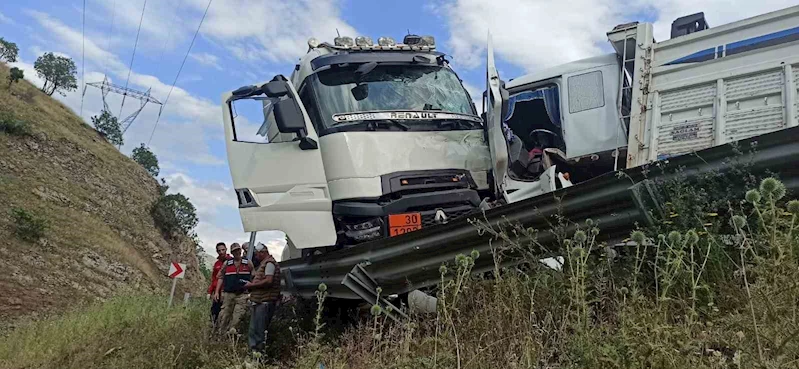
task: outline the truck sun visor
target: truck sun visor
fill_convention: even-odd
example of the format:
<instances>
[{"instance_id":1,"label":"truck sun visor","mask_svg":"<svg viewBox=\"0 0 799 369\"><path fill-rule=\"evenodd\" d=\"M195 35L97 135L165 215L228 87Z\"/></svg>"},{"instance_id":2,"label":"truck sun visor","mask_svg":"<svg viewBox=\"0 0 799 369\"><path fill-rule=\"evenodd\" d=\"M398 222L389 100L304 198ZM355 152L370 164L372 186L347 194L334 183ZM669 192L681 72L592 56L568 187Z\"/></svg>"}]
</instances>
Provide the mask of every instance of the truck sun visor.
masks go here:
<instances>
[{"instance_id":1,"label":"truck sun visor","mask_svg":"<svg viewBox=\"0 0 799 369\"><path fill-rule=\"evenodd\" d=\"M446 55L439 52L416 53L412 52L392 52L356 53L337 53L320 56L311 61L311 66L314 71L326 66L342 64L357 64L370 62L387 63L430 64L437 64L437 58Z\"/></svg>"}]
</instances>

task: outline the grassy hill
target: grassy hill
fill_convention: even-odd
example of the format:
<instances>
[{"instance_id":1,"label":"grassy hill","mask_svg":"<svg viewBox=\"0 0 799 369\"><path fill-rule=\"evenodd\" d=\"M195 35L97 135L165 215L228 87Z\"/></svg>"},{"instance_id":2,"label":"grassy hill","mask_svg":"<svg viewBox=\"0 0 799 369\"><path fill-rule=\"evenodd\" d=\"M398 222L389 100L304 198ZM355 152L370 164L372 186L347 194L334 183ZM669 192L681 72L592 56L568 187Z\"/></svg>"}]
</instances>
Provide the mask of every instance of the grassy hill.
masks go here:
<instances>
[{"instance_id":1,"label":"grassy hill","mask_svg":"<svg viewBox=\"0 0 799 369\"><path fill-rule=\"evenodd\" d=\"M64 105L43 93L25 80L7 87L8 68L0 62L0 119L23 122L29 132L20 136L0 131L0 253L0 291L0 326L12 326L45 314L59 312L76 303L107 298L126 291L149 292L163 292L170 285L166 273L169 261L176 260L189 264L187 279L178 284L182 289L200 292L204 282L198 268L194 242L188 239L167 242L156 227L149 213L150 207L159 196L156 180L139 165L121 153ZM16 224L12 214L15 209L43 218L49 226L40 240L33 242L24 241L15 234Z\"/></svg>"}]
</instances>

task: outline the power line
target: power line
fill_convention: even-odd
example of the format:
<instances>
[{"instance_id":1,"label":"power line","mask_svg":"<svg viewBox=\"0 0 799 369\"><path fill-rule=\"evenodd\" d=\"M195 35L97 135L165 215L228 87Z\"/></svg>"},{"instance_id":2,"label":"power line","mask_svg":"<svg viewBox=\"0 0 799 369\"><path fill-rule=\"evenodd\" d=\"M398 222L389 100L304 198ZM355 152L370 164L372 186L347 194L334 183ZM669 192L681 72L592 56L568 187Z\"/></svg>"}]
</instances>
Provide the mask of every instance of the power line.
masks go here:
<instances>
[{"instance_id":1,"label":"power line","mask_svg":"<svg viewBox=\"0 0 799 369\"><path fill-rule=\"evenodd\" d=\"M85 84L86 86L85 79L85 22L86 4L86 0L83 1L82 24L82 68L81 83L85 90ZM80 108L80 116L82 120L83 101L82 97Z\"/></svg>"},{"instance_id":2,"label":"power line","mask_svg":"<svg viewBox=\"0 0 799 369\"><path fill-rule=\"evenodd\" d=\"M168 27L167 35L163 44L158 60L162 60L167 46L171 38L172 30L177 27ZM173 22L173 26L180 19L178 15L183 4L185 0L180 0L182 1L176 2L176 7L174 13ZM181 28L183 23L181 19Z\"/></svg>"},{"instance_id":3,"label":"power line","mask_svg":"<svg viewBox=\"0 0 799 369\"><path fill-rule=\"evenodd\" d=\"M112 53L110 52L112 40L114 36L115 11L116 0L114 0L112 4L112 15L109 32L109 36L106 51L109 51L106 60L104 73L107 77L111 57Z\"/></svg>"},{"instance_id":4,"label":"power line","mask_svg":"<svg viewBox=\"0 0 799 369\"><path fill-rule=\"evenodd\" d=\"M132 70L132 66L134 61L136 51L139 37L145 11L147 2L147 0L144 0L144 2L141 15L140 20L137 31L136 37L132 54L131 60L125 85L125 88L127 88ZM123 95L123 98L118 116L121 116L122 110L124 106L125 100L126 95Z\"/></svg>"},{"instance_id":5,"label":"power line","mask_svg":"<svg viewBox=\"0 0 799 369\"><path fill-rule=\"evenodd\" d=\"M158 124L160 120L161 113L168 102L172 92L188 57L191 50L199 32L213 0L209 0L206 8L188 49L184 57L176 76L164 102L160 109L154 126L147 144L148 148L153 137Z\"/></svg>"}]
</instances>

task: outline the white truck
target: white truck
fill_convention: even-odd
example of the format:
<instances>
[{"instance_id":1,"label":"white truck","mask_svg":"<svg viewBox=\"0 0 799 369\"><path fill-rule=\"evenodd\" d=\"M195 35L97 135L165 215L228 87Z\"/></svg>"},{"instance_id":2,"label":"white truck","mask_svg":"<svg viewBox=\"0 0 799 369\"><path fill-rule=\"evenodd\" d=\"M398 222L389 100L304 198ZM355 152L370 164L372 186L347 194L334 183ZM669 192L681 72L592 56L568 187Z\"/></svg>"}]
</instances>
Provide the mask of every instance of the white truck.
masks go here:
<instances>
[{"instance_id":1,"label":"white truck","mask_svg":"<svg viewBox=\"0 0 799 369\"><path fill-rule=\"evenodd\" d=\"M383 36L375 46L368 37L338 37L333 45L309 39L309 49L288 79L279 76L259 86L246 86L222 96L228 158L232 179L238 196L241 219L246 232L276 229L286 232L290 243L283 260L309 253L403 234L462 216L481 208L524 200L607 173L797 125L797 82L799 67L799 7L794 7L710 29L701 13L681 18L673 23L671 40L654 42L651 23L631 23L617 26L606 35L616 52L570 63L505 82L498 77L489 36L486 88L481 119L472 100L431 37L406 36L401 45Z\"/></svg>"}]
</instances>

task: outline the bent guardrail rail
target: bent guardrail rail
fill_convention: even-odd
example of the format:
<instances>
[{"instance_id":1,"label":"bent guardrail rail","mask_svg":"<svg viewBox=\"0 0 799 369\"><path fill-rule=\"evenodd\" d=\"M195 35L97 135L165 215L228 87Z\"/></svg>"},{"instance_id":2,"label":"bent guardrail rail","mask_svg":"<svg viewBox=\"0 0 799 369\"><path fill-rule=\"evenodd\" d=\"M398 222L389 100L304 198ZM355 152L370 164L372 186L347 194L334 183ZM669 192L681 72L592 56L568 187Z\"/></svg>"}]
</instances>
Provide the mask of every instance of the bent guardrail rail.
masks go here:
<instances>
[{"instance_id":1,"label":"bent guardrail rail","mask_svg":"<svg viewBox=\"0 0 799 369\"><path fill-rule=\"evenodd\" d=\"M576 225L590 218L602 229L598 241L622 240L638 226L650 225L662 212L661 201L656 182L672 178L679 167L682 175L692 176L730 169L734 163L746 163L754 174L774 173L778 175L790 193L795 193L799 186L799 126L737 142L739 147L756 147L755 152L739 154L733 145L720 146L658 162L659 169L653 170L653 166L632 168L619 172L609 173L579 184L520 202L499 207L445 224L419 230L402 236L366 243L315 257L309 261L297 259L281 262L286 290L295 295L312 298L319 283L326 283L330 297L353 299L368 297L370 303L376 302L377 294L366 290L380 286L383 296L402 293L441 282L440 265L453 260L458 253L467 255L473 250L477 250L484 256L475 260L473 272L484 272L494 269L489 236L477 234L479 230L468 221L477 217L494 227L502 223L518 224L524 227L538 229L537 243L546 246L555 244L554 235L548 231L550 218L557 213ZM504 259L509 265L515 262L511 259Z\"/></svg>"}]
</instances>

